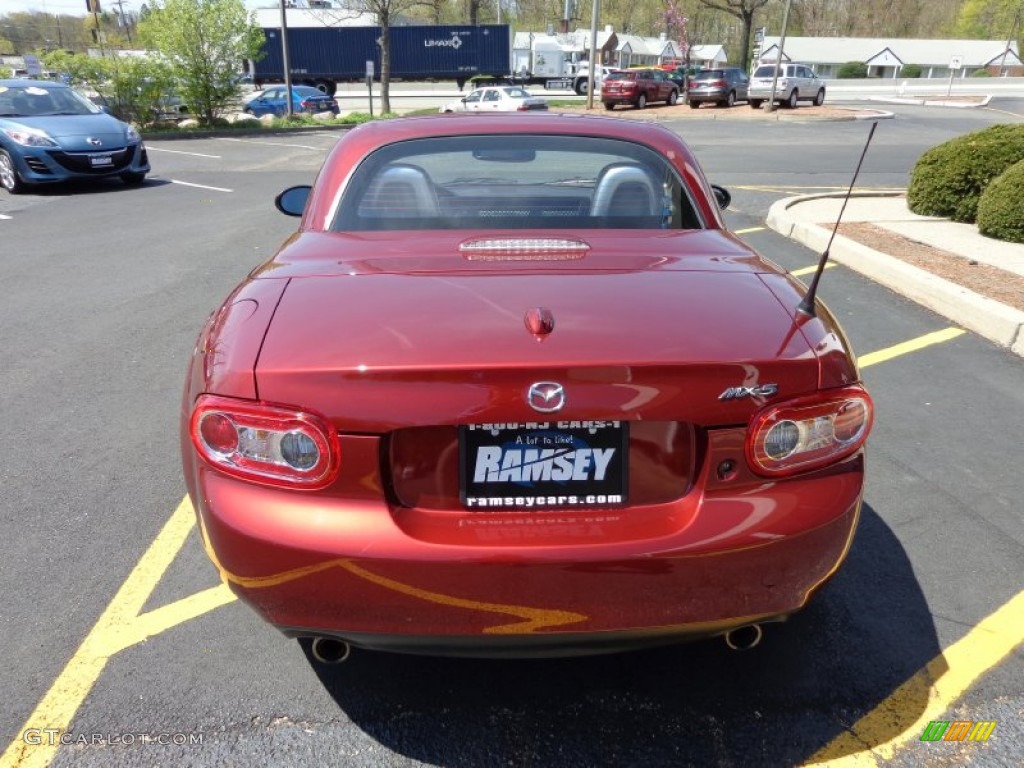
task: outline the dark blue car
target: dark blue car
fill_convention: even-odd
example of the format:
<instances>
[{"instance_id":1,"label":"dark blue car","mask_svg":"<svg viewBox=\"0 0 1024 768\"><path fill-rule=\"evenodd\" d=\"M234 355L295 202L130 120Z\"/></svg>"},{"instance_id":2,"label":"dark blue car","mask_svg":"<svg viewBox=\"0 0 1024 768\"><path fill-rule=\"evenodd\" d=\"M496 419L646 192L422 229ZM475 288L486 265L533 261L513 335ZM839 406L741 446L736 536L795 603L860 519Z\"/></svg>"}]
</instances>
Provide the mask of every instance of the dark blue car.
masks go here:
<instances>
[{"instance_id":1,"label":"dark blue car","mask_svg":"<svg viewBox=\"0 0 1024 768\"><path fill-rule=\"evenodd\" d=\"M330 112L336 115L340 112L336 99L310 86L298 86L292 87L293 112L297 114L302 113L314 114L321 112ZM269 114L282 117L287 111L287 101L286 88L282 86L276 86L268 89L250 99L246 104L243 111L248 114L258 117Z\"/></svg>"},{"instance_id":2,"label":"dark blue car","mask_svg":"<svg viewBox=\"0 0 1024 768\"><path fill-rule=\"evenodd\" d=\"M0 81L0 184L11 194L24 191L28 185L60 182L73 179L90 179L118 177L126 184L135 185L142 183L150 169L145 146L134 128L110 115L65 85L56 82L15 79Z\"/></svg>"}]
</instances>

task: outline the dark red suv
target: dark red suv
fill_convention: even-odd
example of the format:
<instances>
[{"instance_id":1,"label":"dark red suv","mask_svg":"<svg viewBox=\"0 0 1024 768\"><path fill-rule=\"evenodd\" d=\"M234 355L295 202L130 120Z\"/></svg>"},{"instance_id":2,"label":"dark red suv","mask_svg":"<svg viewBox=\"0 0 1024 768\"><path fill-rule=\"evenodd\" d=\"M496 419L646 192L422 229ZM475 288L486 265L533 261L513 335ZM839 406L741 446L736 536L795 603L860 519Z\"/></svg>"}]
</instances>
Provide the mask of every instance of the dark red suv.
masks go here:
<instances>
[{"instance_id":1,"label":"dark red suv","mask_svg":"<svg viewBox=\"0 0 1024 768\"><path fill-rule=\"evenodd\" d=\"M601 99L606 109L611 110L618 104L628 104L643 110L649 102L664 102L671 106L677 104L679 96L679 86L669 78L665 71L658 69L631 69L613 72L607 75L602 85Z\"/></svg>"}]
</instances>

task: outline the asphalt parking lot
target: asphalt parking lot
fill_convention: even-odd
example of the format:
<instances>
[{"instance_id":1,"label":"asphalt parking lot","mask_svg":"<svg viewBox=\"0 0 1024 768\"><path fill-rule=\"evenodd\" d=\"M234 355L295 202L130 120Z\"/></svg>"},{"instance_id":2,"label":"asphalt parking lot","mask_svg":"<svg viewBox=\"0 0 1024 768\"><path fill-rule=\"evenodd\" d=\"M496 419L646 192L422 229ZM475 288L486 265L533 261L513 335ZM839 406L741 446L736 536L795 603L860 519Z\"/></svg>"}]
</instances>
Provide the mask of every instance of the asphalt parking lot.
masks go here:
<instances>
[{"instance_id":1,"label":"asphalt parking lot","mask_svg":"<svg viewBox=\"0 0 1024 768\"><path fill-rule=\"evenodd\" d=\"M72 188L21 198L0 196L0 283L8 289L0 310L0 404L6 436L0 473L0 548L4 593L0 603L2 765L200 765L478 766L895 764L902 765L1024 764L1021 642L1024 638L1021 430L1024 395L1022 360L839 266L826 272L820 293L854 343L878 409L861 527L844 569L805 611L786 624L769 627L761 647L743 654L710 642L604 657L538 661L477 661L359 653L347 664L325 668L260 621L225 589L201 548L179 475L177 416L185 365L201 322L248 270L268 257L295 224L272 209L272 196L288 185L310 181L336 133L149 142L154 174L144 187ZM867 133L864 125L775 123L759 127L755 145L746 126L690 120L677 128L694 147L711 180L734 191L729 227L787 269L805 275L818 256L763 227L769 203L793 193L845 188ZM947 138L1007 118L990 112L930 111L908 107L879 129L858 186L883 189L902 187L918 153ZM987 742L921 741L932 721L996 722Z\"/></svg>"}]
</instances>

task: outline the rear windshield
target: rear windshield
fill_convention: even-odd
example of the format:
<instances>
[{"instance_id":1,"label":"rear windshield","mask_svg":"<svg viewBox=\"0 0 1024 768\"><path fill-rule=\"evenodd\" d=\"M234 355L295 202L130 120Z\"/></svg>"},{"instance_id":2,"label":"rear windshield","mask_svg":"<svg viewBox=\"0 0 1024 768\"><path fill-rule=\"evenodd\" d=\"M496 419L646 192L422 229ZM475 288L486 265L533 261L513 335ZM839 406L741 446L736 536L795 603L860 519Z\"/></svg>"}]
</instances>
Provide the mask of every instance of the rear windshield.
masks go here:
<instances>
[{"instance_id":1,"label":"rear windshield","mask_svg":"<svg viewBox=\"0 0 1024 768\"><path fill-rule=\"evenodd\" d=\"M721 70L705 70L707 71L702 71L693 76L693 80L697 81L722 79L725 73Z\"/></svg>"},{"instance_id":2,"label":"rear windshield","mask_svg":"<svg viewBox=\"0 0 1024 768\"><path fill-rule=\"evenodd\" d=\"M759 66L755 71L753 76L760 78L768 78L773 77L775 70L775 65L765 65L763 66ZM788 66L784 65L779 68L780 75L785 75L787 67Z\"/></svg>"},{"instance_id":3,"label":"rear windshield","mask_svg":"<svg viewBox=\"0 0 1024 768\"><path fill-rule=\"evenodd\" d=\"M635 79L636 75L635 71L615 71L607 74L605 78L607 81L618 80L628 80Z\"/></svg>"},{"instance_id":4,"label":"rear windshield","mask_svg":"<svg viewBox=\"0 0 1024 768\"><path fill-rule=\"evenodd\" d=\"M639 144L611 139L537 135L467 135L463 136L412 140L389 145L367 156L353 174L341 199L332 227L336 231L415 229L514 229L569 228L691 229L704 228L692 196L672 166L656 152Z\"/></svg>"}]
</instances>

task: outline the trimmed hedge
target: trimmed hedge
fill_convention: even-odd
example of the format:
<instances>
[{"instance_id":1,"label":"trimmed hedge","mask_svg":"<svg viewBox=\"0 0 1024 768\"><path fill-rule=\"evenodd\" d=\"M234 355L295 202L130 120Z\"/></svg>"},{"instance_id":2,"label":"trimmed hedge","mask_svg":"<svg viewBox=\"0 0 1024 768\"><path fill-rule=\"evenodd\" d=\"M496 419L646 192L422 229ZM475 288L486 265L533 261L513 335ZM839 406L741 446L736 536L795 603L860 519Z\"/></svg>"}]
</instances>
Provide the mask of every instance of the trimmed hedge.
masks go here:
<instances>
[{"instance_id":1,"label":"trimmed hedge","mask_svg":"<svg viewBox=\"0 0 1024 768\"><path fill-rule=\"evenodd\" d=\"M917 64L906 64L899 72L899 77L908 78L920 78L922 74L922 67Z\"/></svg>"},{"instance_id":2,"label":"trimmed hedge","mask_svg":"<svg viewBox=\"0 0 1024 768\"><path fill-rule=\"evenodd\" d=\"M868 68L866 63L854 61L843 63L839 68L836 75L837 79L863 79L867 78Z\"/></svg>"},{"instance_id":3,"label":"trimmed hedge","mask_svg":"<svg viewBox=\"0 0 1024 768\"><path fill-rule=\"evenodd\" d=\"M1024 243L1024 160L1013 165L989 184L980 199L977 212L977 224L981 234L1004 241Z\"/></svg>"},{"instance_id":4,"label":"trimmed hedge","mask_svg":"<svg viewBox=\"0 0 1024 768\"><path fill-rule=\"evenodd\" d=\"M1011 125L1003 124L961 136L926 151L918 160L912 172L907 194L907 202L911 211L923 215L946 217L959 222L973 223L976 216L978 201L990 182L1012 165L1024 159L1024 124Z\"/></svg>"}]
</instances>

